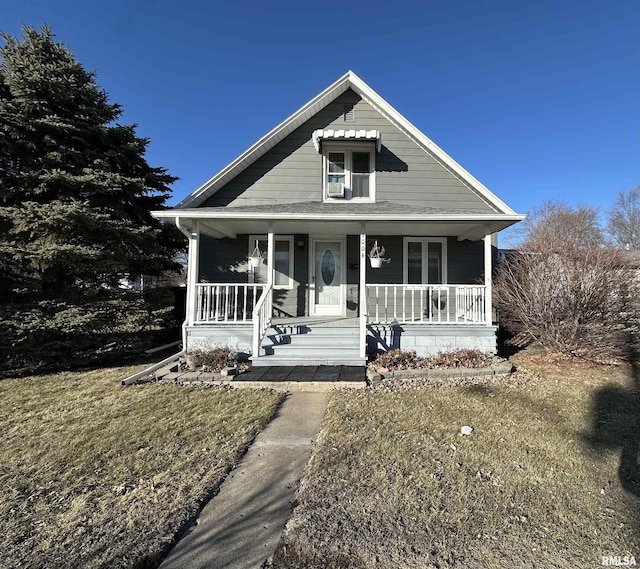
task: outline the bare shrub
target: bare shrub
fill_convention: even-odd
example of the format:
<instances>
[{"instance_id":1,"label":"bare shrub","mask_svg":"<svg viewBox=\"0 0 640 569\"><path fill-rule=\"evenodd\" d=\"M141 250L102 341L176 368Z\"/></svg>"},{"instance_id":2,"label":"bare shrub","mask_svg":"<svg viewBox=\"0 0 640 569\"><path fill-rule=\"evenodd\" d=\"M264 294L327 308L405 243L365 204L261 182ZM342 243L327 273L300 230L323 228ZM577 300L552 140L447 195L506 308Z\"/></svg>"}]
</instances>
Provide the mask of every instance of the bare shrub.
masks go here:
<instances>
[{"instance_id":1,"label":"bare shrub","mask_svg":"<svg viewBox=\"0 0 640 569\"><path fill-rule=\"evenodd\" d=\"M472 349L464 349L446 352L441 352L436 355L421 357L417 356L416 352L412 350L407 350L395 349L378 355L372 364L377 368L383 367L392 370L455 368L474 368L489 367L494 364L496 360L494 356Z\"/></svg>"},{"instance_id":2,"label":"bare shrub","mask_svg":"<svg viewBox=\"0 0 640 569\"><path fill-rule=\"evenodd\" d=\"M227 367L233 366L237 361L237 354L227 346L218 346L209 350L198 349L190 351L186 354L186 361L187 365L192 371L199 370L205 372L217 372Z\"/></svg>"},{"instance_id":3,"label":"bare shrub","mask_svg":"<svg viewBox=\"0 0 640 569\"><path fill-rule=\"evenodd\" d=\"M376 368L383 367L392 370L396 370L419 369L419 358L414 350L408 350L394 349L377 355L373 363Z\"/></svg>"},{"instance_id":4,"label":"bare shrub","mask_svg":"<svg viewBox=\"0 0 640 569\"><path fill-rule=\"evenodd\" d=\"M625 248L640 250L640 183L634 189L624 190L619 192L614 206L608 214L607 229L608 233L619 246Z\"/></svg>"},{"instance_id":5,"label":"bare shrub","mask_svg":"<svg viewBox=\"0 0 640 569\"><path fill-rule=\"evenodd\" d=\"M516 343L523 345L535 340L550 349L595 360L606 360L624 355L628 343L637 330L637 312L638 283L637 268L631 265L629 255L622 251L609 248L581 247L575 244L550 240L545 243L537 240L524 245L519 252L506 259L498 269L494 284L494 299L503 325L516 336Z\"/></svg>"},{"instance_id":6,"label":"bare shrub","mask_svg":"<svg viewBox=\"0 0 640 569\"><path fill-rule=\"evenodd\" d=\"M524 244L542 246L546 248L562 247L567 244L573 247L599 248L604 241L604 235L598 221L598 210L588 205L580 205L574 208L562 201L552 200L546 200L538 207L531 210L523 221L515 226L511 232L512 245L520 247Z\"/></svg>"}]
</instances>

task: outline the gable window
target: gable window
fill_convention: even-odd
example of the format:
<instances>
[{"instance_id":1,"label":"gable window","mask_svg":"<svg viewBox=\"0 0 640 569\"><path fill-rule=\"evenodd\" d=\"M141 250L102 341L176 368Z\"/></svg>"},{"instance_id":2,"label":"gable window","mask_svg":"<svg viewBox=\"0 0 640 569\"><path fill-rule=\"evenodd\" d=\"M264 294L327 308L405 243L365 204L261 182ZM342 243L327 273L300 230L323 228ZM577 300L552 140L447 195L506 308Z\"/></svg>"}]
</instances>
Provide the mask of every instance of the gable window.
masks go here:
<instances>
[{"instance_id":1,"label":"gable window","mask_svg":"<svg viewBox=\"0 0 640 569\"><path fill-rule=\"evenodd\" d=\"M373 201L375 197L374 193L375 187L375 152L373 148L368 148L363 145L351 147L335 147L323 148L324 176L324 201L343 200L354 200Z\"/></svg>"},{"instance_id":2,"label":"gable window","mask_svg":"<svg viewBox=\"0 0 640 569\"><path fill-rule=\"evenodd\" d=\"M446 238L404 238L404 282L407 284L446 284Z\"/></svg>"},{"instance_id":3,"label":"gable window","mask_svg":"<svg viewBox=\"0 0 640 569\"><path fill-rule=\"evenodd\" d=\"M286 236L284 237L275 237L274 242L274 288L279 289L292 289L294 284L293 279L293 236ZM267 237L263 235L259 236L249 235L249 255L253 250L257 239L259 248L263 255L262 263L257 267L253 268L249 265L249 283L256 284L263 284L267 282L268 244Z\"/></svg>"}]
</instances>

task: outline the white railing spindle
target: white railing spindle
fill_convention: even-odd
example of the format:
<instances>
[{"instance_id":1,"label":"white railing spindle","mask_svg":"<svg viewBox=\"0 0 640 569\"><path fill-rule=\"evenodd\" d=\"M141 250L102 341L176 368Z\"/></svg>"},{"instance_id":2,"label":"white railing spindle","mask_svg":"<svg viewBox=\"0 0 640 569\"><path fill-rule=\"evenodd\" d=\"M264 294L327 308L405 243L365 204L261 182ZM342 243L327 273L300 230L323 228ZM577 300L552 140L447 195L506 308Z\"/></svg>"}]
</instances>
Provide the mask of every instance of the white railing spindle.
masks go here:
<instances>
[{"instance_id":1,"label":"white railing spindle","mask_svg":"<svg viewBox=\"0 0 640 569\"><path fill-rule=\"evenodd\" d=\"M196 283L196 301L194 323L199 324L215 323L224 324L248 323L252 321L254 312L258 297L265 289L267 285L255 284L229 283L218 283L214 284L204 283Z\"/></svg>"},{"instance_id":2,"label":"white railing spindle","mask_svg":"<svg viewBox=\"0 0 640 569\"><path fill-rule=\"evenodd\" d=\"M375 311L368 311L368 321L372 323L388 323L392 322L434 324L439 325L450 324L454 325L485 324L485 305L486 289L484 285L419 285L397 284L366 284L368 304L375 304ZM419 299L417 303L416 294Z\"/></svg>"}]
</instances>

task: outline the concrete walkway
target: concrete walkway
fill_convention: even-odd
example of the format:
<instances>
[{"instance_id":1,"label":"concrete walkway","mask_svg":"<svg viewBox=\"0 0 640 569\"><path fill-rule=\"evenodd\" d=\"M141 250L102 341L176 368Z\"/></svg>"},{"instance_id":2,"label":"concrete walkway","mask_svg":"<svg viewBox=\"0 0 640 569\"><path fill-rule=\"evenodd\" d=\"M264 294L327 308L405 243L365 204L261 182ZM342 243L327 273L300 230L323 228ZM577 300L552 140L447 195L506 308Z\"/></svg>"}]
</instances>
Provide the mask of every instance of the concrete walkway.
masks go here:
<instances>
[{"instance_id":1,"label":"concrete walkway","mask_svg":"<svg viewBox=\"0 0 640 569\"><path fill-rule=\"evenodd\" d=\"M222 484L219 493L204 508L196 524L175 547L160 567L162 569L258 569L266 559L272 556L285 524L292 511L294 496L305 469L327 405L327 392L297 392L289 395L280 407L274 418L258 436L241 461Z\"/></svg>"}]
</instances>

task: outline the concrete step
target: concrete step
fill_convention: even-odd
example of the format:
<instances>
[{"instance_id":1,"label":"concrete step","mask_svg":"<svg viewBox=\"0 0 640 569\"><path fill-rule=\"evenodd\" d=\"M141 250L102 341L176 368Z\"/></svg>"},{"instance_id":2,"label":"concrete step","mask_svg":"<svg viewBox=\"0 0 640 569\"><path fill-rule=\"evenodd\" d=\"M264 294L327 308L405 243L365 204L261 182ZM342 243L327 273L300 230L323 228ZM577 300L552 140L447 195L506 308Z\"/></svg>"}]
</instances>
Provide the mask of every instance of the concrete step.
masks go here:
<instances>
[{"instance_id":1,"label":"concrete step","mask_svg":"<svg viewBox=\"0 0 640 569\"><path fill-rule=\"evenodd\" d=\"M329 324L301 324L297 325L279 324L272 325L266 332L261 344L260 357L251 359L254 366L308 366L331 365L360 366L366 364L366 359L359 356L360 350L360 332L358 327L333 326Z\"/></svg>"},{"instance_id":2,"label":"concrete step","mask_svg":"<svg viewBox=\"0 0 640 569\"><path fill-rule=\"evenodd\" d=\"M268 355L285 356L292 355L297 357L305 355L312 356L326 356L328 353L337 357L356 355L355 356L359 355L359 344L347 345L301 345L296 343L288 344L265 345L263 342L261 349L261 355Z\"/></svg>"},{"instance_id":3,"label":"concrete step","mask_svg":"<svg viewBox=\"0 0 640 569\"><path fill-rule=\"evenodd\" d=\"M338 347L343 345L354 346L359 346L359 336L345 336L327 335L319 336L314 334L292 335L281 334L279 335L266 335L263 340L262 346L296 345L310 347L318 347L320 346L330 348Z\"/></svg>"},{"instance_id":4,"label":"concrete step","mask_svg":"<svg viewBox=\"0 0 640 569\"><path fill-rule=\"evenodd\" d=\"M324 327L315 327L311 328L307 326L271 326L266 330L267 335L289 335L298 337L315 336L319 337L326 336L353 337L358 337L360 332L359 328L349 327L338 327L334 328Z\"/></svg>"},{"instance_id":5,"label":"concrete step","mask_svg":"<svg viewBox=\"0 0 640 569\"><path fill-rule=\"evenodd\" d=\"M271 366L285 366L289 367L294 366L318 366L322 365L339 366L362 366L366 365L366 358L354 357L337 357L332 354L325 357L299 356L280 357L275 355L265 356L257 358L251 357L252 366L256 367Z\"/></svg>"}]
</instances>

